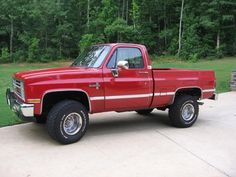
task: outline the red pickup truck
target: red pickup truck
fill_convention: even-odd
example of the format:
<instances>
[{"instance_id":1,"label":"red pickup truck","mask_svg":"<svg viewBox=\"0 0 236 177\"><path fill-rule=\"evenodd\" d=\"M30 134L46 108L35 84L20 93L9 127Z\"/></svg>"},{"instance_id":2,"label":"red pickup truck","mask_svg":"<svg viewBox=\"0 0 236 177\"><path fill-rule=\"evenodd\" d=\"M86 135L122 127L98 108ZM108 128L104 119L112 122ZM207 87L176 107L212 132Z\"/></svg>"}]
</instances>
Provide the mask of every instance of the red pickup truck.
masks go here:
<instances>
[{"instance_id":1,"label":"red pickup truck","mask_svg":"<svg viewBox=\"0 0 236 177\"><path fill-rule=\"evenodd\" d=\"M204 70L195 70L164 68L152 68L148 53L145 46L136 44L114 43L116 44L102 44L93 46L84 51L74 62L71 66L60 68L35 70L15 73L13 77L13 89L7 89L6 93L7 101L11 108L20 118L30 121L34 120L39 123L46 123L49 135L60 143L67 144L78 141L85 133L88 127L89 122L89 118L88 114L111 111L123 112L124 111L135 111L139 114L150 114L154 108L161 110L169 109L169 118L173 125L177 127L189 127L194 124L198 116L199 108L199 100L204 99L216 99L215 88L216 84L214 71Z\"/></svg>"}]
</instances>

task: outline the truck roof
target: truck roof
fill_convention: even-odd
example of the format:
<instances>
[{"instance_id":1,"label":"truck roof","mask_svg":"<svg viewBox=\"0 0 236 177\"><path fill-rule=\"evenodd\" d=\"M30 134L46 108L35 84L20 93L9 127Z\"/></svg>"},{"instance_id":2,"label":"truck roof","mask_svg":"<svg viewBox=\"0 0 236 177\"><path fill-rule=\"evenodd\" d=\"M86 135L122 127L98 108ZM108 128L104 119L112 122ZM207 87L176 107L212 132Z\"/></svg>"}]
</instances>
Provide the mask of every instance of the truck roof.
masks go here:
<instances>
[{"instance_id":1,"label":"truck roof","mask_svg":"<svg viewBox=\"0 0 236 177\"><path fill-rule=\"evenodd\" d=\"M112 47L115 46L119 45L120 46L134 46L138 47L136 46L144 47L145 47L145 46L141 44L129 43L102 43L97 45L108 45Z\"/></svg>"}]
</instances>

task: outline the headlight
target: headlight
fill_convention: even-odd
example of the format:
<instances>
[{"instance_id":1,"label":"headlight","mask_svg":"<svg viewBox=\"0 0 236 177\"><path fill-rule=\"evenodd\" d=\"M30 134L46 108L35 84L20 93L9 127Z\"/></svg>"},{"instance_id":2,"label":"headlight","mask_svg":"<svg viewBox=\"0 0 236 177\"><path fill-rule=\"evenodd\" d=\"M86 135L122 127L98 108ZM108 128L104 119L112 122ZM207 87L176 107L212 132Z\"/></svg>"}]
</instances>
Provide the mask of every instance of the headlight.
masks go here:
<instances>
[{"instance_id":1,"label":"headlight","mask_svg":"<svg viewBox=\"0 0 236 177\"><path fill-rule=\"evenodd\" d=\"M25 101L24 85L24 82L14 79L13 80L13 90L16 95L20 98Z\"/></svg>"}]
</instances>

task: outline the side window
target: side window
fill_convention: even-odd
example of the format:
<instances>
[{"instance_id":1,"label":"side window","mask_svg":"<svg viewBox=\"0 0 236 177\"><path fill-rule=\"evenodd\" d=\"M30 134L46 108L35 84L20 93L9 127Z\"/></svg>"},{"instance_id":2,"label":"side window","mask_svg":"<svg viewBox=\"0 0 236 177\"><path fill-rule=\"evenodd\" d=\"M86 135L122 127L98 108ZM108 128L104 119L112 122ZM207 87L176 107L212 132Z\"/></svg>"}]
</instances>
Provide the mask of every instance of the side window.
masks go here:
<instances>
[{"instance_id":1,"label":"side window","mask_svg":"<svg viewBox=\"0 0 236 177\"><path fill-rule=\"evenodd\" d=\"M120 61L128 61L129 67L129 68L133 69L131 68L144 68L144 64L141 52L139 49L135 48L118 48L117 51L117 64L119 60Z\"/></svg>"},{"instance_id":2,"label":"side window","mask_svg":"<svg viewBox=\"0 0 236 177\"><path fill-rule=\"evenodd\" d=\"M139 49L135 48L118 48L113 54L108 63L107 66L109 69L113 69L116 68L118 62L121 61L128 61L129 67L130 68L144 68L144 64L141 52Z\"/></svg>"}]
</instances>

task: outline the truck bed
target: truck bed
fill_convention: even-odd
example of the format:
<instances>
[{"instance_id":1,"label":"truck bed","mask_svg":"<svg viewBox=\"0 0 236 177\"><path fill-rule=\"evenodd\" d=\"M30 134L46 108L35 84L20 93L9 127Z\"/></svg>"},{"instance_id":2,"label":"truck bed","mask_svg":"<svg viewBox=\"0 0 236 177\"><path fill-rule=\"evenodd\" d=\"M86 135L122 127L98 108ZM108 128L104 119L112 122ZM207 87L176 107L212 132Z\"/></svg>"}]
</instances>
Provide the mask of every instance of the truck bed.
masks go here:
<instances>
[{"instance_id":1,"label":"truck bed","mask_svg":"<svg viewBox=\"0 0 236 177\"><path fill-rule=\"evenodd\" d=\"M153 69L152 69L154 84L154 91L155 97L154 97L152 105L153 107L158 106L164 106L167 104L171 104L172 101L173 103L175 93L182 88L195 88L201 91L202 99L211 97L215 87L215 80L214 71L210 70L198 70L186 69L164 68L155 68Z\"/></svg>"}]
</instances>

